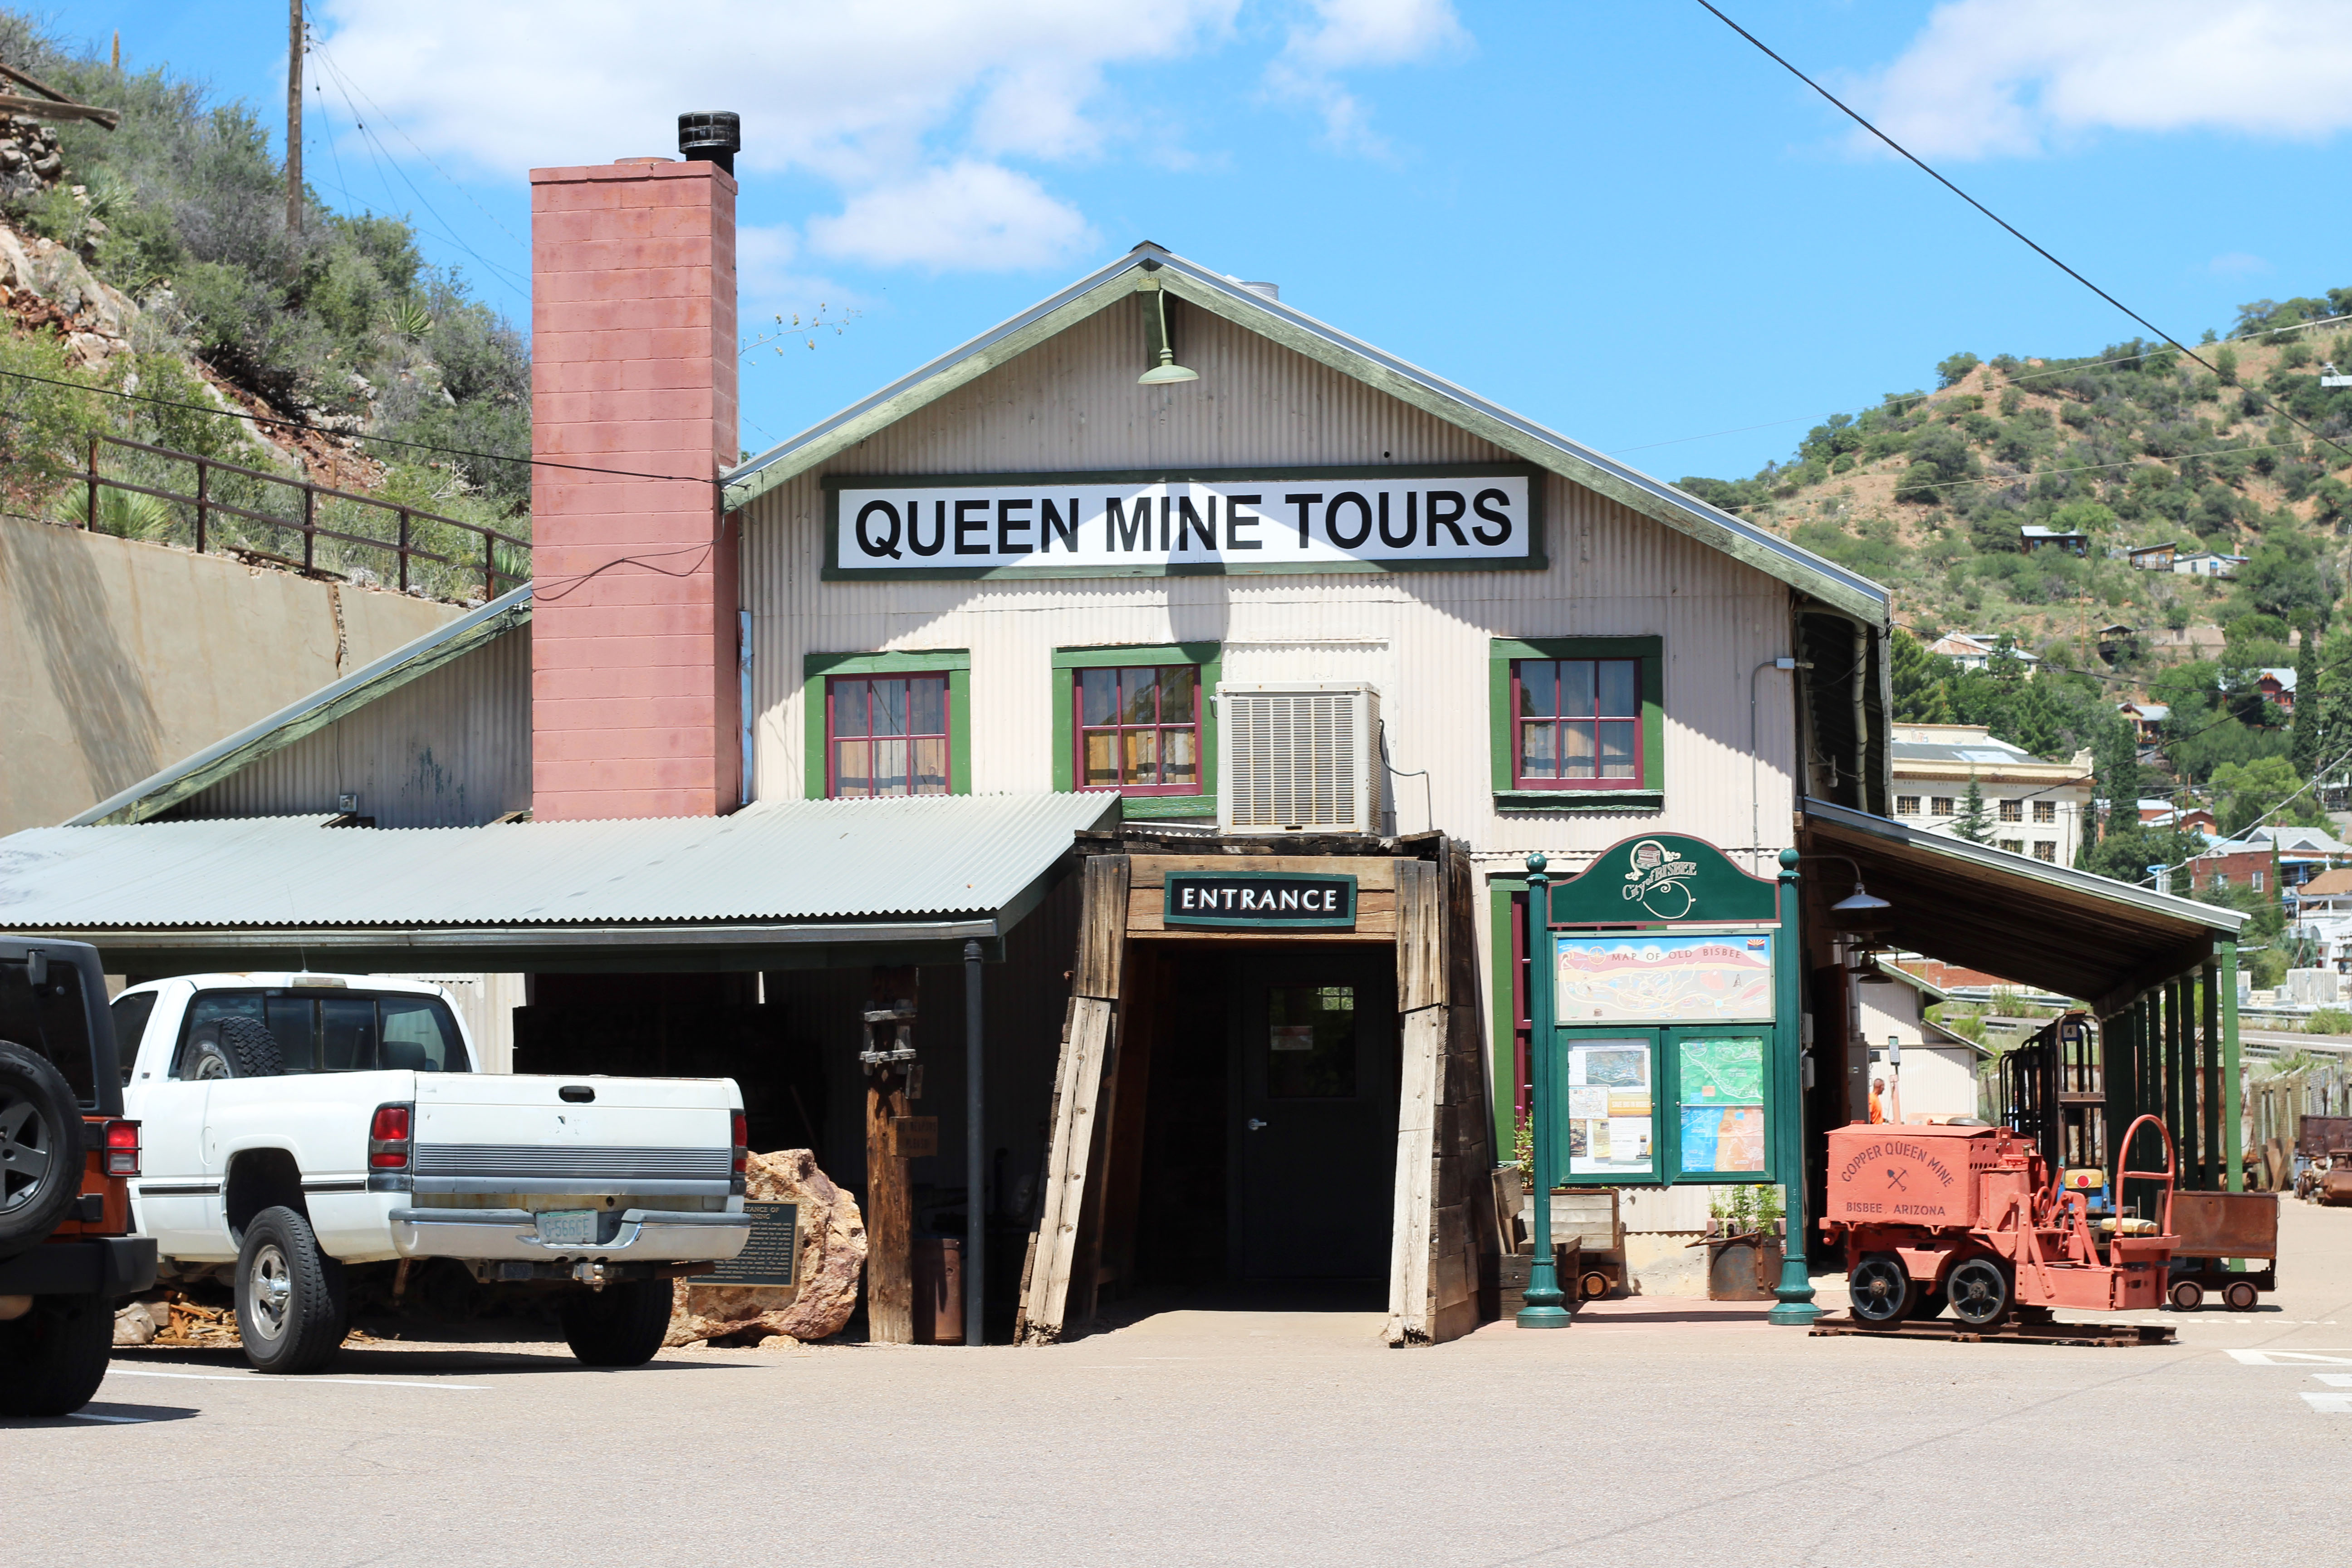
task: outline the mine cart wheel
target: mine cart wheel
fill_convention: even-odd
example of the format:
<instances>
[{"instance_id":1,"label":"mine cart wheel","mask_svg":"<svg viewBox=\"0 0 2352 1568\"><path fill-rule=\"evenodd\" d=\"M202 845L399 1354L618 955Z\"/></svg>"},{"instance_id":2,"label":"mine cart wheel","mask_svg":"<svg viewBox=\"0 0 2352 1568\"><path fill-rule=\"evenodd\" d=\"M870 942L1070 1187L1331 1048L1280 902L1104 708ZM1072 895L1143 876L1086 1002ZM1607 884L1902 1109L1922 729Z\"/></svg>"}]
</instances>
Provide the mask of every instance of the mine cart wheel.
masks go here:
<instances>
[{"instance_id":1,"label":"mine cart wheel","mask_svg":"<svg viewBox=\"0 0 2352 1568\"><path fill-rule=\"evenodd\" d=\"M1997 1327L2009 1314L2012 1296L2009 1278L1991 1258L1979 1257L1967 1259L1953 1268L1948 1279L1947 1291L1954 1316L1975 1328Z\"/></svg>"},{"instance_id":2,"label":"mine cart wheel","mask_svg":"<svg viewBox=\"0 0 2352 1568\"><path fill-rule=\"evenodd\" d=\"M2169 1293L2170 1305L2176 1310L2185 1311L2200 1310L2204 1297L2203 1286L2194 1279L2182 1279L2172 1284Z\"/></svg>"},{"instance_id":3,"label":"mine cart wheel","mask_svg":"<svg viewBox=\"0 0 2352 1568\"><path fill-rule=\"evenodd\" d=\"M1884 1252L1866 1255L1854 1265L1849 1279L1851 1310L1855 1320L1874 1324L1889 1324L1902 1321L1912 1305L1914 1288L1906 1266L1896 1255Z\"/></svg>"},{"instance_id":4,"label":"mine cart wheel","mask_svg":"<svg viewBox=\"0 0 2352 1568\"><path fill-rule=\"evenodd\" d=\"M2253 1310L2257 1304L2259 1292L2256 1286L2249 1280L2240 1279L2231 1283L2223 1292L2224 1303L2232 1310L2244 1311Z\"/></svg>"}]
</instances>

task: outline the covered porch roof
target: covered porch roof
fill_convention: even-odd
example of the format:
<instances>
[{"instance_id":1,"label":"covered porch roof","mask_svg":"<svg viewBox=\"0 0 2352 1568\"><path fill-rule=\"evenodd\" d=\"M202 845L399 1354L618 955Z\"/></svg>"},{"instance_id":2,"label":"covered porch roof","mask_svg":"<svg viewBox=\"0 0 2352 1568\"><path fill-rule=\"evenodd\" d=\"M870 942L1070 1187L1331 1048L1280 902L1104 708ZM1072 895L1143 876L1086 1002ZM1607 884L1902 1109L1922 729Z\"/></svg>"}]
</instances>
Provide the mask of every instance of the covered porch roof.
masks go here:
<instances>
[{"instance_id":1,"label":"covered porch roof","mask_svg":"<svg viewBox=\"0 0 2352 1568\"><path fill-rule=\"evenodd\" d=\"M2248 918L2240 912L2164 894L1808 798L1803 803L1799 848L1807 856L1843 857L1853 862L1867 890L1893 905L1890 924L1872 935L1897 946L2083 1000L2103 1017L2125 1006L2143 991L2200 966L2236 937ZM1840 871L1823 868L1808 871L1808 879L1826 887L1837 885Z\"/></svg>"},{"instance_id":2,"label":"covered porch roof","mask_svg":"<svg viewBox=\"0 0 2352 1568\"><path fill-rule=\"evenodd\" d=\"M136 973L276 968L523 971L579 969L740 970L957 961L964 941L980 940L989 955L1060 876L1076 834L1118 821L1118 797L1092 793L764 802L723 817L521 823L406 831L331 826L330 816L225 819L31 829L0 840L0 929L89 941L117 972Z\"/></svg>"}]
</instances>

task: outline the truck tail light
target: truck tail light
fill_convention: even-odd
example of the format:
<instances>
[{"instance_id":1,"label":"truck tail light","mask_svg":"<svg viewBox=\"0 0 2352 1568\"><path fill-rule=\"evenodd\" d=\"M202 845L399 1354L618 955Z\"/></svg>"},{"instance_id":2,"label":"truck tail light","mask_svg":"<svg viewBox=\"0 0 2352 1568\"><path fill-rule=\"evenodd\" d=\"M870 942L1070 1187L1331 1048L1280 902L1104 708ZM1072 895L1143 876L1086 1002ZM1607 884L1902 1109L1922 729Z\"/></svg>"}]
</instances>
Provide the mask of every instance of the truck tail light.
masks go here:
<instances>
[{"instance_id":1,"label":"truck tail light","mask_svg":"<svg viewBox=\"0 0 2352 1568\"><path fill-rule=\"evenodd\" d=\"M411 1137L413 1107L412 1103L389 1103L378 1106L373 1114L369 1131L369 1168L375 1171L397 1171L408 1168L411 1157Z\"/></svg>"},{"instance_id":2,"label":"truck tail light","mask_svg":"<svg viewBox=\"0 0 2352 1568\"><path fill-rule=\"evenodd\" d=\"M140 1125L136 1121L117 1120L109 1121L104 1128L105 1173L109 1176L136 1177L142 1174Z\"/></svg>"},{"instance_id":3,"label":"truck tail light","mask_svg":"<svg viewBox=\"0 0 2352 1568\"><path fill-rule=\"evenodd\" d=\"M732 1152L732 1170L739 1178L748 1173L748 1118L743 1110L733 1110L730 1116Z\"/></svg>"}]
</instances>

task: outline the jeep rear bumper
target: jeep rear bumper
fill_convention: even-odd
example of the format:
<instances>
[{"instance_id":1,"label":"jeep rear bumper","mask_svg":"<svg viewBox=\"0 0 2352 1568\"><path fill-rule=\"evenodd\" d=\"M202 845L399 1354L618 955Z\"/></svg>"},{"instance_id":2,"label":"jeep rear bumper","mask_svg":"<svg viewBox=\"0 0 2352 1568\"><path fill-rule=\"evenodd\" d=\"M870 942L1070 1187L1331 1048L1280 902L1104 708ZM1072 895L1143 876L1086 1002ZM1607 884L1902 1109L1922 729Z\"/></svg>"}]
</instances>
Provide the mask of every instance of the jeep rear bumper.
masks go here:
<instances>
[{"instance_id":1,"label":"jeep rear bumper","mask_svg":"<svg viewBox=\"0 0 2352 1568\"><path fill-rule=\"evenodd\" d=\"M492 1260L641 1262L723 1261L737 1257L749 1238L751 1220L749 1214L629 1209L621 1212L612 1235L596 1239L542 1239L539 1214L513 1209L400 1208L390 1215L394 1245L400 1257Z\"/></svg>"},{"instance_id":2,"label":"jeep rear bumper","mask_svg":"<svg viewBox=\"0 0 2352 1568\"><path fill-rule=\"evenodd\" d=\"M119 1299L151 1289L157 1273L157 1243L149 1237L85 1237L45 1243L14 1258L0 1261L0 1295L59 1295L103 1293Z\"/></svg>"}]
</instances>

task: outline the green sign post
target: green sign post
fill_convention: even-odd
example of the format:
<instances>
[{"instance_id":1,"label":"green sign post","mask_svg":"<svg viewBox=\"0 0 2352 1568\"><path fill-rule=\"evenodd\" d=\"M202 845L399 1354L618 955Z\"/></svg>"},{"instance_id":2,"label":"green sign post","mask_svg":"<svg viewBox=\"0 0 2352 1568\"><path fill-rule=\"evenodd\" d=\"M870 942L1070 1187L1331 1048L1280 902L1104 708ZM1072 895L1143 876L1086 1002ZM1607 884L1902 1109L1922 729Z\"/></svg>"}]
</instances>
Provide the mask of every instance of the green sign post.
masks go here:
<instances>
[{"instance_id":1,"label":"green sign post","mask_svg":"<svg viewBox=\"0 0 2352 1568\"><path fill-rule=\"evenodd\" d=\"M1537 1308L1536 1281L1549 1261L1549 1194L1557 1186L1779 1182L1788 1194L1789 1243L1774 1322L1807 1322L1817 1315L1805 1269L1800 966L1794 851L1784 857L1778 882L1745 873L1711 844L1685 836L1654 833L1612 845L1575 877L1553 885L1531 856L1528 902L1529 1003L1538 1047L1531 1064L1537 1174L1536 1243L1528 1301Z\"/></svg>"}]
</instances>

